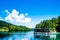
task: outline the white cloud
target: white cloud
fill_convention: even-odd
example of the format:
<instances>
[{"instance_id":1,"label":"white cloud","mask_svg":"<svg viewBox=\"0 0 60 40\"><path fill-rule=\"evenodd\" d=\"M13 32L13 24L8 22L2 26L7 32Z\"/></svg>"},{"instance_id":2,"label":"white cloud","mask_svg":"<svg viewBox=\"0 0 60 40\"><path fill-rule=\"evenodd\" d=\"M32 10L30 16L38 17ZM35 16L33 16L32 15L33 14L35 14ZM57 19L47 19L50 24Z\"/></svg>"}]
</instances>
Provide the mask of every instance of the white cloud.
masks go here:
<instances>
[{"instance_id":1,"label":"white cloud","mask_svg":"<svg viewBox=\"0 0 60 40\"><path fill-rule=\"evenodd\" d=\"M24 16L23 12L21 15L18 11L17 12L14 8L11 13L9 12L8 16L5 17L5 20L14 24L17 24L27 26L29 25L30 27L31 23L31 18L29 17L25 17L29 15L28 14L27 12ZM8 13L7 9L6 11L5 9L6 13ZM18 14L19 14L19 15L18 16Z\"/></svg>"},{"instance_id":2,"label":"white cloud","mask_svg":"<svg viewBox=\"0 0 60 40\"><path fill-rule=\"evenodd\" d=\"M25 18L25 22L30 23L31 22L31 18Z\"/></svg>"},{"instance_id":3,"label":"white cloud","mask_svg":"<svg viewBox=\"0 0 60 40\"><path fill-rule=\"evenodd\" d=\"M2 16L1 18L0 16L0 20L3 20Z\"/></svg>"},{"instance_id":4,"label":"white cloud","mask_svg":"<svg viewBox=\"0 0 60 40\"><path fill-rule=\"evenodd\" d=\"M19 20L20 18L21 20L25 18L24 14L20 14L19 16Z\"/></svg>"},{"instance_id":5,"label":"white cloud","mask_svg":"<svg viewBox=\"0 0 60 40\"><path fill-rule=\"evenodd\" d=\"M4 11L8 14L11 13L7 10Z\"/></svg>"}]
</instances>

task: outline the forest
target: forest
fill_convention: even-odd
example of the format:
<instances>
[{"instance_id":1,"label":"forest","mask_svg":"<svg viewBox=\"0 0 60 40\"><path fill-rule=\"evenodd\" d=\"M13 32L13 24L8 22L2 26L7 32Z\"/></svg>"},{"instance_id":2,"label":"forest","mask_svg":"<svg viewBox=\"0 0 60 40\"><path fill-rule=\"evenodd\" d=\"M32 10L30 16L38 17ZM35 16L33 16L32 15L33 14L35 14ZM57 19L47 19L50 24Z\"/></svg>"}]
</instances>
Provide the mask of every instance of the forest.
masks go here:
<instances>
[{"instance_id":1,"label":"forest","mask_svg":"<svg viewBox=\"0 0 60 40\"><path fill-rule=\"evenodd\" d=\"M60 16L56 17L58 18L53 18L49 20L44 20L41 22L35 25L37 26L34 28L49 28L53 31L58 31L59 28L60 30Z\"/></svg>"},{"instance_id":2,"label":"forest","mask_svg":"<svg viewBox=\"0 0 60 40\"><path fill-rule=\"evenodd\" d=\"M0 20L0 29L1 33L3 31L9 31L7 32L15 31L13 32L17 31L21 31L19 32L26 31L30 31L32 29L25 26L20 26L22 25L18 26L13 24Z\"/></svg>"}]
</instances>

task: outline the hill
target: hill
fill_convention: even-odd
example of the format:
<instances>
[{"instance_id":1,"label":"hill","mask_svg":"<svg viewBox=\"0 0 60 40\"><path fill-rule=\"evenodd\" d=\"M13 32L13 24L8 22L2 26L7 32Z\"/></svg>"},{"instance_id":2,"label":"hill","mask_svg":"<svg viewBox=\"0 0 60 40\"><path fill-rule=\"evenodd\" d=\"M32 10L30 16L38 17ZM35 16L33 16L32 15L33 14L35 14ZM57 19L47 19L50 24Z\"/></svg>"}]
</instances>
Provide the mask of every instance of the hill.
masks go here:
<instances>
[{"instance_id":1,"label":"hill","mask_svg":"<svg viewBox=\"0 0 60 40\"><path fill-rule=\"evenodd\" d=\"M58 18L53 18L49 20L44 20L41 22L35 25L37 26L34 28L49 28L53 31L60 31L57 29L60 29L60 16L56 17Z\"/></svg>"},{"instance_id":2,"label":"hill","mask_svg":"<svg viewBox=\"0 0 60 40\"><path fill-rule=\"evenodd\" d=\"M30 31L32 29L25 27L27 26L20 26L22 25L18 26L13 24L0 20L0 31Z\"/></svg>"}]
</instances>

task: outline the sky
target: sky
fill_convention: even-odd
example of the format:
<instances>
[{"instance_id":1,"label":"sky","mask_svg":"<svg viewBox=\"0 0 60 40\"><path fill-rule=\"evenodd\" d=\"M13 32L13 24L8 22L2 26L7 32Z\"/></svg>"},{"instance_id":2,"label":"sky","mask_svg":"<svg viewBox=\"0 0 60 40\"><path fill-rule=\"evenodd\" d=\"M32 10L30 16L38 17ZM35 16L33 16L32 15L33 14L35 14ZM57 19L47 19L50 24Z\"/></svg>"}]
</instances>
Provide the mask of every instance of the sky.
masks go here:
<instances>
[{"instance_id":1,"label":"sky","mask_svg":"<svg viewBox=\"0 0 60 40\"><path fill-rule=\"evenodd\" d=\"M36 24L40 23L41 21L45 20L49 19L47 20L54 18L52 17L56 17L60 16L60 0L0 0L0 20L3 20L10 23L17 25L22 25L26 26L30 28L34 28Z\"/></svg>"}]
</instances>

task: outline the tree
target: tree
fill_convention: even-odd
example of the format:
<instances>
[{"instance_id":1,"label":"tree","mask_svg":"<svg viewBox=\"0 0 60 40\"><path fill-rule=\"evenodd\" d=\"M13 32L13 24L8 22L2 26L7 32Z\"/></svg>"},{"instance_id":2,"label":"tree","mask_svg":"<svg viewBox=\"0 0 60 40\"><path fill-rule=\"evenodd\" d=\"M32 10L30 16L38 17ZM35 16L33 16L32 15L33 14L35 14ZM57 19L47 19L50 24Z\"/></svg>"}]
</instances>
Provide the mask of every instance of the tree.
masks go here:
<instances>
[{"instance_id":1,"label":"tree","mask_svg":"<svg viewBox=\"0 0 60 40\"><path fill-rule=\"evenodd\" d=\"M44 20L40 23L36 24L36 27L34 28L49 28L54 31L56 31L56 27L58 26L58 18L59 18L59 26L60 24L60 17L59 17L57 18L53 18L50 20Z\"/></svg>"},{"instance_id":2,"label":"tree","mask_svg":"<svg viewBox=\"0 0 60 40\"><path fill-rule=\"evenodd\" d=\"M60 16L58 16L58 26L56 28L57 31L60 32Z\"/></svg>"}]
</instances>

